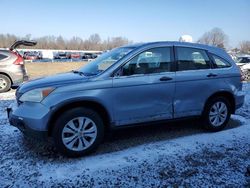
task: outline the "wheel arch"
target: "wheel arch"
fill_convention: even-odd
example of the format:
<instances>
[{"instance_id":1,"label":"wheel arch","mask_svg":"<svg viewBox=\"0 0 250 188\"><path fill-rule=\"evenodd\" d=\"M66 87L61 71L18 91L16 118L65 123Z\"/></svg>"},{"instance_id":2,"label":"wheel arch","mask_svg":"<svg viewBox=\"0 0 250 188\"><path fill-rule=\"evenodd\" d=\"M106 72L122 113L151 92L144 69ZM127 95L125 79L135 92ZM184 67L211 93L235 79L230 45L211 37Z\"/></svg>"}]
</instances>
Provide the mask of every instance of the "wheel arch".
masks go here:
<instances>
[{"instance_id":1,"label":"wheel arch","mask_svg":"<svg viewBox=\"0 0 250 188\"><path fill-rule=\"evenodd\" d=\"M211 95L206 101L203 109L203 114L204 112L204 111L210 100L218 97L222 97L226 99L227 99L231 106L231 113L234 114L235 112L236 107L234 95L231 92L227 91L220 91L218 92L217 92Z\"/></svg>"},{"instance_id":2,"label":"wheel arch","mask_svg":"<svg viewBox=\"0 0 250 188\"><path fill-rule=\"evenodd\" d=\"M13 81L10 75L4 72L0 72L0 75L4 75L8 77L10 79L11 83L12 86L13 82Z\"/></svg>"},{"instance_id":3,"label":"wheel arch","mask_svg":"<svg viewBox=\"0 0 250 188\"><path fill-rule=\"evenodd\" d=\"M107 109L101 104L99 102L86 100L80 100L75 101L72 101L64 104L59 107L55 110L54 111L50 117L48 123L48 135L51 136L54 125L57 119L60 115L61 114L70 109L80 107L88 108L93 110L97 112L101 117L104 123L104 128L107 129L109 128L111 121L111 116Z\"/></svg>"}]
</instances>

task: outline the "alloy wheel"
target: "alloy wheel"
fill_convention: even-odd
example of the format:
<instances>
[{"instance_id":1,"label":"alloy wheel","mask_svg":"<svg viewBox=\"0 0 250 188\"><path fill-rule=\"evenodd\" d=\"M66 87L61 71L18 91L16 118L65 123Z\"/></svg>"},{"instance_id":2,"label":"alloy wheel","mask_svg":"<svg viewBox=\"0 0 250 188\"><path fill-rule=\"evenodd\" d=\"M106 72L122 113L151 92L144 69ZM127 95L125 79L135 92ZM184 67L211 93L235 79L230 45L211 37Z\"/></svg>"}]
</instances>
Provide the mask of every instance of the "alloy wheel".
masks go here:
<instances>
[{"instance_id":1,"label":"alloy wheel","mask_svg":"<svg viewBox=\"0 0 250 188\"><path fill-rule=\"evenodd\" d=\"M214 103L211 108L209 112L209 120L212 125L216 127L220 126L226 121L228 114L228 109L225 103L220 101L219 101L215 103Z\"/></svg>"},{"instance_id":2,"label":"alloy wheel","mask_svg":"<svg viewBox=\"0 0 250 188\"><path fill-rule=\"evenodd\" d=\"M93 144L97 137L97 127L95 123L90 118L86 117L78 117L69 121L64 127L62 131L62 140L64 145L70 150L77 151L81 151L85 150L91 146Z\"/></svg>"},{"instance_id":3,"label":"alloy wheel","mask_svg":"<svg viewBox=\"0 0 250 188\"><path fill-rule=\"evenodd\" d=\"M7 85L7 83L5 79L1 78L0 79L0 89L4 89Z\"/></svg>"}]
</instances>

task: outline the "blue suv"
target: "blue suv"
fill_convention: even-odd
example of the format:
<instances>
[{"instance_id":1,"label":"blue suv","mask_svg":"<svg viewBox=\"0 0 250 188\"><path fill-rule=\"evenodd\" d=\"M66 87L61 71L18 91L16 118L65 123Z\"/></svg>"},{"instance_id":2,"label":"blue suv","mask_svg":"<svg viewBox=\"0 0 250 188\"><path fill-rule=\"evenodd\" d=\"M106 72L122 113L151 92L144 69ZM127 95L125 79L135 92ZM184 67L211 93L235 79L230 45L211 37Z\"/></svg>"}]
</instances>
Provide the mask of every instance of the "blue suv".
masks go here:
<instances>
[{"instance_id":1,"label":"blue suv","mask_svg":"<svg viewBox=\"0 0 250 188\"><path fill-rule=\"evenodd\" d=\"M94 61L78 70L30 81L20 86L16 92L17 103L8 108L8 112L10 124L20 129L23 133L35 137L53 137L57 150L68 156L82 156L94 150L101 142L105 133L105 129L123 127L127 125L134 125L173 119L192 117L202 117L204 127L212 131L222 130L227 124L231 115L238 108L242 106L244 99L240 70L232 59L224 50L214 47L194 43L172 42L155 42L149 43L130 45L117 48L103 54Z\"/></svg>"}]
</instances>

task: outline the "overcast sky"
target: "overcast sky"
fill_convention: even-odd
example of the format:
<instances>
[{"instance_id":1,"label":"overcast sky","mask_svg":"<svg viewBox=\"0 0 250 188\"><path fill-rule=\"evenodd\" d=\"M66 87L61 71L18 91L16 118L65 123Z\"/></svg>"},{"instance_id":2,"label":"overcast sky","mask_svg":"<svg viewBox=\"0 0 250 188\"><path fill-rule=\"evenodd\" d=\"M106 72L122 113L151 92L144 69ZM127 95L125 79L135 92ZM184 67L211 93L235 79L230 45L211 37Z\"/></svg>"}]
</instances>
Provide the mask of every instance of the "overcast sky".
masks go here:
<instances>
[{"instance_id":1,"label":"overcast sky","mask_svg":"<svg viewBox=\"0 0 250 188\"><path fill-rule=\"evenodd\" d=\"M240 41L245 40L250 40L250 0L85 0L43 0L39 1L35 0L0 0L0 16L1 20L0 33L4 34L8 33L23 36L30 34L34 37L38 37L48 35L60 35L67 38L74 36L78 36L85 39L90 35L97 32L103 40L108 37L123 36L135 42L140 42L170 40L178 40L181 35L188 34L192 36L195 41L205 32L210 30L215 27L221 28L229 37L229 43L232 47L237 46Z\"/></svg>"}]
</instances>

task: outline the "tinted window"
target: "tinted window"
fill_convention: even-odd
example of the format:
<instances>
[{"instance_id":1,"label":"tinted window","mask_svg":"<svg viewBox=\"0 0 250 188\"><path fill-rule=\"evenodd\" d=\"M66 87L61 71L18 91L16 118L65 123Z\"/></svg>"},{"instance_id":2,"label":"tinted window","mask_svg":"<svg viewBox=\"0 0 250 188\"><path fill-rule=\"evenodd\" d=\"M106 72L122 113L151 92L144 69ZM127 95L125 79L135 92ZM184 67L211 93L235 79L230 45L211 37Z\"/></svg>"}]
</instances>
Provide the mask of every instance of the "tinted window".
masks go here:
<instances>
[{"instance_id":1,"label":"tinted window","mask_svg":"<svg viewBox=\"0 0 250 188\"><path fill-rule=\"evenodd\" d=\"M8 56L1 54L0 55L0 60L2 60L8 57Z\"/></svg>"},{"instance_id":2,"label":"tinted window","mask_svg":"<svg viewBox=\"0 0 250 188\"><path fill-rule=\"evenodd\" d=\"M214 60L214 62L216 66L216 68L226 68L231 66L231 64L223 59L215 55L212 55L212 56Z\"/></svg>"},{"instance_id":3,"label":"tinted window","mask_svg":"<svg viewBox=\"0 0 250 188\"><path fill-rule=\"evenodd\" d=\"M178 69L179 71L188 70L195 70L204 69L208 69L210 68L210 64L209 59L205 51L198 49L182 47L178 47L177 50L177 57Z\"/></svg>"},{"instance_id":4,"label":"tinted window","mask_svg":"<svg viewBox=\"0 0 250 188\"><path fill-rule=\"evenodd\" d=\"M147 74L165 72L170 72L171 70L171 48L169 47L163 47L159 48L155 48L147 50L134 57L134 58L124 65L123 69L122 70L122 75L129 76L129 75L140 74Z\"/></svg>"}]
</instances>

